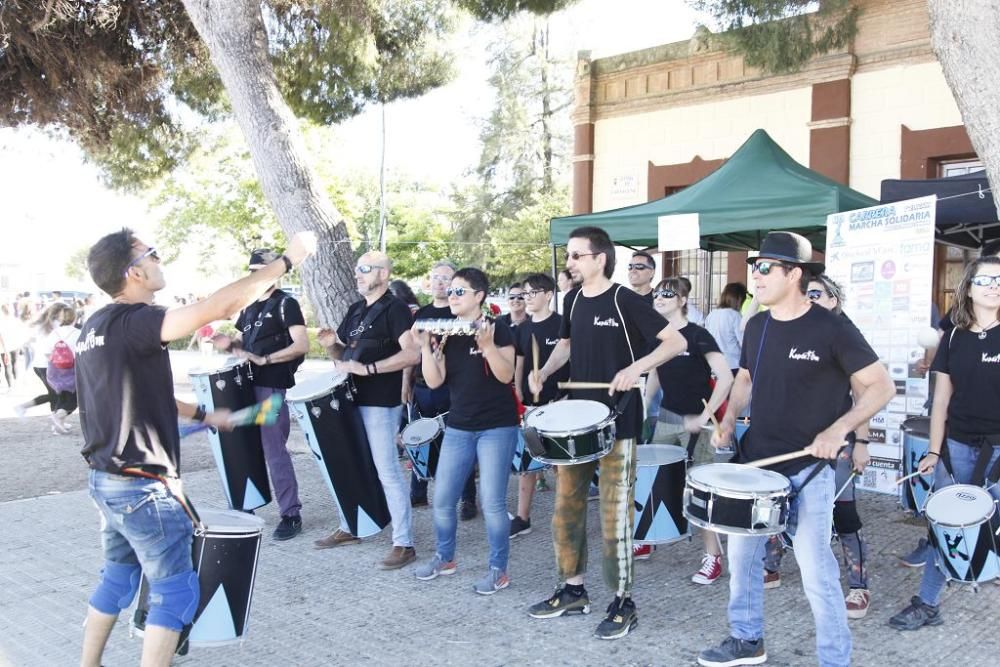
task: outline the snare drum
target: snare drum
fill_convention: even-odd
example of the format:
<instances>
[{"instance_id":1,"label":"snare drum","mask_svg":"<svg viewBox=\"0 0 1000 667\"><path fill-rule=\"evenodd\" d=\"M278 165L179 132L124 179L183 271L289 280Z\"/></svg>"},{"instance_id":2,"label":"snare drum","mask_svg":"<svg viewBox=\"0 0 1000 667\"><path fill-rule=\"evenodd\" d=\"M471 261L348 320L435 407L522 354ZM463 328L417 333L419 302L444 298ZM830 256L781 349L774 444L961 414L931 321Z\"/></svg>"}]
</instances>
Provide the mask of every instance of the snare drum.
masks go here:
<instances>
[{"instance_id":1,"label":"snare drum","mask_svg":"<svg viewBox=\"0 0 1000 667\"><path fill-rule=\"evenodd\" d=\"M929 450L929 434L930 418L923 416L907 418L901 425L902 435L902 473L904 477L916 471L922 457L926 455ZM911 511L918 515L921 514L929 496L933 490L934 480L934 473L925 476L917 475L909 478L900 487L900 503L904 509Z\"/></svg>"},{"instance_id":2,"label":"snare drum","mask_svg":"<svg viewBox=\"0 0 1000 667\"><path fill-rule=\"evenodd\" d=\"M949 581L976 583L988 581L1000 577L1000 562L996 532L1000 526L994 498L983 488L970 485L951 485L934 492L928 498L924 510L928 523L929 542L937 550L936 559L938 568Z\"/></svg>"},{"instance_id":3,"label":"snare drum","mask_svg":"<svg viewBox=\"0 0 1000 667\"><path fill-rule=\"evenodd\" d=\"M732 463L714 463L695 467L688 471L683 501L684 515L693 525L717 532L735 535L770 535L783 532L787 526L791 486L789 480L778 472Z\"/></svg>"},{"instance_id":4,"label":"snare drum","mask_svg":"<svg viewBox=\"0 0 1000 667\"><path fill-rule=\"evenodd\" d=\"M242 642L247 631L257 563L264 521L258 517L235 511L206 509L199 513L206 529L204 534L195 533L192 546L194 570L198 573L200 598L187 641L193 646L217 646ZM147 579L143 576L131 625L133 632L142 636L149 608L148 599L149 589Z\"/></svg>"},{"instance_id":5,"label":"snare drum","mask_svg":"<svg viewBox=\"0 0 1000 667\"><path fill-rule=\"evenodd\" d=\"M517 441L512 462L512 474L525 474L538 472L544 470L545 465L541 462L532 457L528 450L524 436L523 431L519 429L517 433Z\"/></svg>"},{"instance_id":6,"label":"snare drum","mask_svg":"<svg viewBox=\"0 0 1000 667\"><path fill-rule=\"evenodd\" d=\"M687 451L680 446L648 444L637 447L637 473L635 487L635 515L633 541L642 544L666 544L689 536L688 522L683 513L683 495L686 476Z\"/></svg>"},{"instance_id":7,"label":"snare drum","mask_svg":"<svg viewBox=\"0 0 1000 667\"><path fill-rule=\"evenodd\" d=\"M421 480L434 479L444 433L443 425L440 418L419 418L410 423L401 431L401 439L408 457L412 464L412 469L417 478Z\"/></svg>"},{"instance_id":8,"label":"snare drum","mask_svg":"<svg viewBox=\"0 0 1000 667\"><path fill-rule=\"evenodd\" d=\"M240 428L227 432L208 429L208 439L220 476L228 504L233 509L246 511L256 509L269 503L272 499L266 462L259 428ZM189 375L198 401L208 413L221 408L234 411L253 405L256 401L254 394L252 368L248 362L236 361L217 368L192 370Z\"/></svg>"},{"instance_id":9,"label":"snare drum","mask_svg":"<svg viewBox=\"0 0 1000 667\"><path fill-rule=\"evenodd\" d=\"M597 401L572 399L559 401L533 408L525 415L523 432L528 450L533 458L545 464L558 465L577 464L597 460L611 451L615 440L615 417L609 407Z\"/></svg>"},{"instance_id":10,"label":"snare drum","mask_svg":"<svg viewBox=\"0 0 1000 667\"><path fill-rule=\"evenodd\" d=\"M307 442L317 462L340 513L347 521L347 529L355 536L361 538L377 534L391 522L383 489L374 464L362 418L354 403L354 398L345 375L323 374L300 381L286 393L286 400L302 428Z\"/></svg>"}]
</instances>

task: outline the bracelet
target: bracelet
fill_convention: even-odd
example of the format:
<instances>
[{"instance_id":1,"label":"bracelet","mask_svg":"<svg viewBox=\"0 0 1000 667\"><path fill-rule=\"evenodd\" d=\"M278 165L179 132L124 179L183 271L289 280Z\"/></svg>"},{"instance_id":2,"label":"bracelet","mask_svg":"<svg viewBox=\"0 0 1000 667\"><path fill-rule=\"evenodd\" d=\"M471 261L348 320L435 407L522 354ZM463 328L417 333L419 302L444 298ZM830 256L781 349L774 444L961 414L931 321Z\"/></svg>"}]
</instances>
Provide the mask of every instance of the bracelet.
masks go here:
<instances>
[{"instance_id":1,"label":"bracelet","mask_svg":"<svg viewBox=\"0 0 1000 667\"><path fill-rule=\"evenodd\" d=\"M286 255L282 254L279 258L284 262L285 268L285 272L286 274L291 272L293 268L293 265L290 259Z\"/></svg>"},{"instance_id":2,"label":"bracelet","mask_svg":"<svg viewBox=\"0 0 1000 667\"><path fill-rule=\"evenodd\" d=\"M192 419L197 422L204 422L206 416L206 412L201 405L197 405Z\"/></svg>"},{"instance_id":3,"label":"bracelet","mask_svg":"<svg viewBox=\"0 0 1000 667\"><path fill-rule=\"evenodd\" d=\"M372 363L371 365L370 363L365 365L366 373L369 376L374 375L374 373L372 369Z\"/></svg>"},{"instance_id":4,"label":"bracelet","mask_svg":"<svg viewBox=\"0 0 1000 667\"><path fill-rule=\"evenodd\" d=\"M271 361L270 354L266 354L264 357L265 365L270 365L271 363Z\"/></svg>"},{"instance_id":5,"label":"bracelet","mask_svg":"<svg viewBox=\"0 0 1000 667\"><path fill-rule=\"evenodd\" d=\"M372 365L373 370L372 375L377 375L378 373L377 365L376 362L372 362L371 367Z\"/></svg>"},{"instance_id":6,"label":"bracelet","mask_svg":"<svg viewBox=\"0 0 1000 667\"><path fill-rule=\"evenodd\" d=\"M938 456L939 459L940 457L940 453L938 452L928 452L923 456L926 457L932 455Z\"/></svg>"},{"instance_id":7,"label":"bracelet","mask_svg":"<svg viewBox=\"0 0 1000 667\"><path fill-rule=\"evenodd\" d=\"M854 443L866 444L864 445L870 444L870 440L861 438L856 438Z\"/></svg>"}]
</instances>

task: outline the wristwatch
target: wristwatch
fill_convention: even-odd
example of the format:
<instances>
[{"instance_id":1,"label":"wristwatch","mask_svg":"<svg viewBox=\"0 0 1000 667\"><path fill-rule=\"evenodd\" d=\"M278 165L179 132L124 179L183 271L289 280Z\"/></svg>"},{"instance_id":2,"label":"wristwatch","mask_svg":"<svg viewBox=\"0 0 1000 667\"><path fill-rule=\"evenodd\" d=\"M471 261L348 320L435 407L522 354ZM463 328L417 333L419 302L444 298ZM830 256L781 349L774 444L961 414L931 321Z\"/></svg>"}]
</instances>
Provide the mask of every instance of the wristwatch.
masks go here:
<instances>
[{"instance_id":1,"label":"wristwatch","mask_svg":"<svg viewBox=\"0 0 1000 667\"><path fill-rule=\"evenodd\" d=\"M285 263L285 272L286 274L291 272L293 268L292 262L286 255L282 254L279 258Z\"/></svg>"}]
</instances>

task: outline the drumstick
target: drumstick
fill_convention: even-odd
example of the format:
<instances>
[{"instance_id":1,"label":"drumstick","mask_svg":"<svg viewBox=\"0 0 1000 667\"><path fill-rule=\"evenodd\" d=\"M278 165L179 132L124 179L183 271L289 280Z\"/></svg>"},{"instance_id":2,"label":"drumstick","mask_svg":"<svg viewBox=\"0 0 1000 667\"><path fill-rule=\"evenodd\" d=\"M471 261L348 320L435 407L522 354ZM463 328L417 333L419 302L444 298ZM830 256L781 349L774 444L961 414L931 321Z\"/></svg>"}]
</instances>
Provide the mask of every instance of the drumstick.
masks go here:
<instances>
[{"instance_id":1,"label":"drumstick","mask_svg":"<svg viewBox=\"0 0 1000 667\"><path fill-rule=\"evenodd\" d=\"M710 411L709 406L707 400L702 399L702 403L709 412L711 421L714 425L717 436L721 437L721 427L714 413Z\"/></svg>"},{"instance_id":2,"label":"drumstick","mask_svg":"<svg viewBox=\"0 0 1000 667\"><path fill-rule=\"evenodd\" d=\"M851 483L855 477L859 474L857 471L852 471L852 472L848 479L837 492L833 500L836 502L837 500L844 492Z\"/></svg>"},{"instance_id":3,"label":"drumstick","mask_svg":"<svg viewBox=\"0 0 1000 667\"><path fill-rule=\"evenodd\" d=\"M540 354L538 342L534 334L532 334L532 347L533 369L534 374L537 376L539 369L539 358ZM539 392L535 391L533 394L534 401L537 405L540 401Z\"/></svg>"},{"instance_id":4,"label":"drumstick","mask_svg":"<svg viewBox=\"0 0 1000 667\"><path fill-rule=\"evenodd\" d=\"M557 388L562 389L576 389L580 390L591 389L608 389L612 385L609 383L596 382L576 381L557 382ZM631 389L640 389L641 385L637 382Z\"/></svg>"},{"instance_id":5,"label":"drumstick","mask_svg":"<svg viewBox=\"0 0 1000 667\"><path fill-rule=\"evenodd\" d=\"M746 463L746 465L753 467L764 467L806 456L810 456L813 454L809 451L805 449L798 451L774 456ZM846 446L846 440L841 446Z\"/></svg>"},{"instance_id":6,"label":"drumstick","mask_svg":"<svg viewBox=\"0 0 1000 667\"><path fill-rule=\"evenodd\" d=\"M275 393L265 400L248 407L232 412L227 421L232 428L255 425L271 425L277 422L281 407L284 400L281 394ZM180 438L182 438L212 427L203 423L185 424L179 425Z\"/></svg>"},{"instance_id":7,"label":"drumstick","mask_svg":"<svg viewBox=\"0 0 1000 667\"><path fill-rule=\"evenodd\" d=\"M914 477L922 474L919 470L898 479L894 484L899 485L910 479ZM929 475L933 473L933 471L923 474Z\"/></svg>"}]
</instances>

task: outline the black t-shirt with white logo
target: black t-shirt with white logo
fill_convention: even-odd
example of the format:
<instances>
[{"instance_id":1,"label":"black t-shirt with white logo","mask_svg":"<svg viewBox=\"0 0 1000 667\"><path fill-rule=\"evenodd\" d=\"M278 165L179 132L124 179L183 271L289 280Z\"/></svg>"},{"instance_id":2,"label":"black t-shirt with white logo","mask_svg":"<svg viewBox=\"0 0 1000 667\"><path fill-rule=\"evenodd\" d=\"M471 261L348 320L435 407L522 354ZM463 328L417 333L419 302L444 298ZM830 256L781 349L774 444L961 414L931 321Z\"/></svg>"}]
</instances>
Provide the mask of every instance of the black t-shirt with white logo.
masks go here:
<instances>
[{"instance_id":1,"label":"black t-shirt with white logo","mask_svg":"<svg viewBox=\"0 0 1000 667\"><path fill-rule=\"evenodd\" d=\"M959 441L968 440L970 436L993 435L1000 434L1000 326L987 331L984 339L979 339L980 333L956 327L943 335L931 367L932 371L949 374L953 391L947 412L949 435Z\"/></svg>"},{"instance_id":2,"label":"black t-shirt with white logo","mask_svg":"<svg viewBox=\"0 0 1000 667\"><path fill-rule=\"evenodd\" d=\"M369 307L364 299L351 305L346 316L337 331L340 340L347 345L342 358L356 360L364 364L381 361L401 351L398 338L412 326L413 317L407 305L387 291ZM357 391L356 404L363 406L395 407L401 404L402 370L388 373L381 372L372 376L352 376ZM360 331L372 308L379 308L377 315Z\"/></svg>"},{"instance_id":3,"label":"black t-shirt with white logo","mask_svg":"<svg viewBox=\"0 0 1000 667\"><path fill-rule=\"evenodd\" d=\"M745 331L740 366L750 372L752 380L751 426L741 442L740 460L748 461L798 451L811 444L817 435L831 425L850 408L850 402L843 400L850 392L850 375L878 361L877 356L856 326L848 319L813 304L804 315L789 321L775 320L768 311L755 315L748 323ZM817 462L814 457L801 457L770 468L789 476Z\"/></svg>"},{"instance_id":4,"label":"black t-shirt with white logo","mask_svg":"<svg viewBox=\"0 0 1000 667\"><path fill-rule=\"evenodd\" d=\"M245 350L261 357L282 350L293 343L287 329L292 326L305 326L305 321L298 301L281 290L275 290L267 299L251 304L241 312L236 322L236 327L241 333L243 346ZM294 373L300 362L301 358L296 360L259 366L253 365L253 383L259 387L288 388L295 386Z\"/></svg>"},{"instance_id":5,"label":"black t-shirt with white logo","mask_svg":"<svg viewBox=\"0 0 1000 667\"><path fill-rule=\"evenodd\" d=\"M529 318L522 319L518 322L513 321L510 312L505 314L501 315L497 318L497 321L500 321L507 325L512 331L516 333L518 326L527 322Z\"/></svg>"},{"instance_id":6,"label":"black t-shirt with white logo","mask_svg":"<svg viewBox=\"0 0 1000 667\"><path fill-rule=\"evenodd\" d=\"M706 355L713 352L720 352L718 345L710 333L705 328L689 323L680 330L687 343L687 349L676 357L656 368L660 385L663 390L662 407L676 414L683 415L700 414L704 408L701 400L707 400L711 395L711 388L709 384L711 369L706 359Z\"/></svg>"},{"instance_id":7,"label":"black t-shirt with white logo","mask_svg":"<svg viewBox=\"0 0 1000 667\"><path fill-rule=\"evenodd\" d=\"M516 355L523 358L523 372L521 389L524 405L536 405L528 383L528 377L533 365L532 336L537 340L539 351L539 368L543 367L551 355L554 348L559 341L563 318L556 312L540 322L530 320L523 323L514 331L516 342ZM569 379L569 365L565 364L558 372L547 378L539 397L538 405L546 404L556 399L559 393L557 383Z\"/></svg>"},{"instance_id":8,"label":"black t-shirt with white logo","mask_svg":"<svg viewBox=\"0 0 1000 667\"><path fill-rule=\"evenodd\" d=\"M84 443L81 453L93 469L118 474L123 468L136 467L173 478L180 474L178 419L169 354L160 337L166 310L153 305L112 303L100 309L88 318L75 349L77 390Z\"/></svg>"},{"instance_id":9,"label":"black t-shirt with white logo","mask_svg":"<svg viewBox=\"0 0 1000 667\"><path fill-rule=\"evenodd\" d=\"M571 339L572 381L609 382L615 374L646 354L654 346L656 337L667 325L667 321L649 305L645 298L613 282L606 291L594 297L586 297L578 287L567 293L564 302L564 314L560 336ZM640 436L643 416L642 400L638 390L633 390L624 412L616 421L616 437L621 440ZM606 390L572 390L572 398L598 401L613 407L617 397L609 397Z\"/></svg>"},{"instance_id":10,"label":"black t-shirt with white logo","mask_svg":"<svg viewBox=\"0 0 1000 667\"><path fill-rule=\"evenodd\" d=\"M432 303L419 308L414 315L414 320L428 320L455 319L449 306L437 307ZM415 379L418 384L425 385L422 370L422 365L419 361L415 367Z\"/></svg>"},{"instance_id":11,"label":"black t-shirt with white logo","mask_svg":"<svg viewBox=\"0 0 1000 667\"><path fill-rule=\"evenodd\" d=\"M450 390L451 406L448 416L448 426L468 431L477 431L500 427L515 426L519 425L519 418L511 384L500 382L493 374L486 360L476 344L475 337L470 335L452 335L447 338L444 349L446 376L445 381ZM498 320L495 325L494 341L497 349L513 345L513 336L506 324Z\"/></svg>"}]
</instances>

